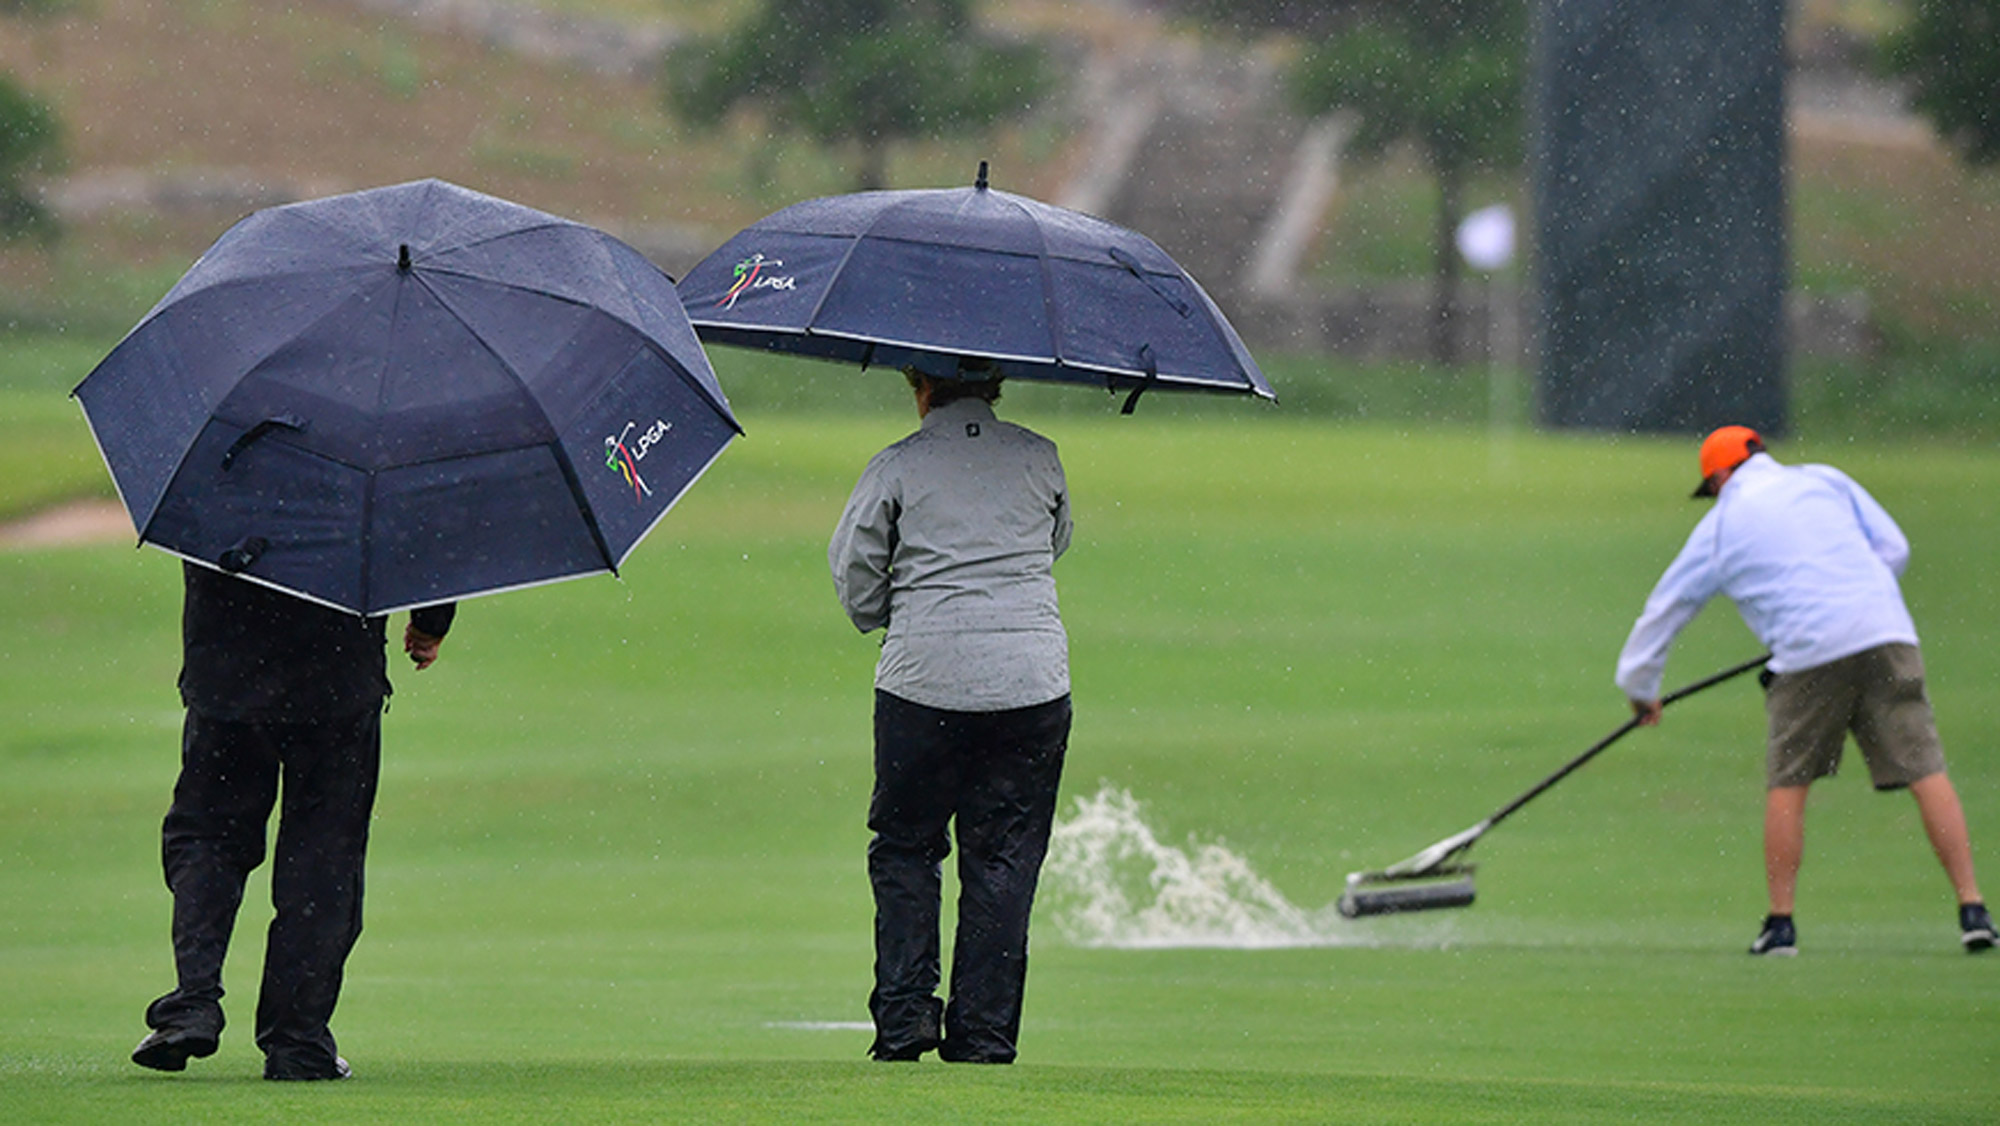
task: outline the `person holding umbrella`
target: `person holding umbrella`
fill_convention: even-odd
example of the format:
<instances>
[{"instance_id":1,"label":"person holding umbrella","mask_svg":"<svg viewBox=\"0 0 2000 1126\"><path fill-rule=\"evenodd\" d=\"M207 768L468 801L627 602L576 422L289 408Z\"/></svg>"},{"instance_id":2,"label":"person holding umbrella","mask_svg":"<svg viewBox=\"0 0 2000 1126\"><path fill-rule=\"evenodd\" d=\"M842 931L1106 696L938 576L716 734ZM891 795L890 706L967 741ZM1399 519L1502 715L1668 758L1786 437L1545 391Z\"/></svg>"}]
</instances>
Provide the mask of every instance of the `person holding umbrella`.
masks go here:
<instances>
[{"instance_id":1,"label":"person holding umbrella","mask_svg":"<svg viewBox=\"0 0 2000 1126\"><path fill-rule=\"evenodd\" d=\"M147 1011L152 1031L132 1054L139 1065L173 1072L216 1050L222 1023L220 969L246 877L264 858L265 821L283 794L272 884L275 911L256 1023L267 1079L338 1079L349 1074L327 1026L360 924L362 864L378 769L388 615L410 611L403 645L420 669L434 661L458 600L593 574L614 573L740 430L669 277L630 246L584 224L430 178L263 209L231 226L73 392L141 541L184 560L183 767L163 832L179 985Z\"/></svg>"},{"instance_id":2,"label":"person holding umbrella","mask_svg":"<svg viewBox=\"0 0 2000 1126\"><path fill-rule=\"evenodd\" d=\"M145 1011L150 1032L131 1054L135 1063L160 1071L184 1071L188 1058L214 1054L224 1025L222 968L247 877L264 859L267 820L282 790L272 882L273 913L256 1013L256 1044L265 1053L264 1078L272 1080L345 1079L351 1073L328 1027L343 979L343 966L362 928L363 864L380 763L381 714L391 687L386 674L385 617L358 617L194 563L184 563L183 664L179 682L185 708L181 769L163 826L163 868L174 902L172 934L178 984ZM413 610L402 643L418 669L430 667L454 618L455 603Z\"/></svg>"},{"instance_id":3,"label":"person holding umbrella","mask_svg":"<svg viewBox=\"0 0 2000 1126\"><path fill-rule=\"evenodd\" d=\"M1765 851L1769 912L1749 953L1782 956L1797 954L1794 900L1803 847L1803 816L1810 784L1837 771L1847 734L1853 732L1876 790L1908 789L1916 800L1927 835L1957 897L1962 946L1974 954L1994 946L1996 930L1977 886L1963 807L1950 781L1927 693L1916 631L1897 582L1909 556L1909 542L1884 508L1846 474L1825 465L1785 466L1772 459L1755 430L1734 424L1712 431L1701 445L1698 496L1717 498L1651 593L1619 657L1616 679L1642 725L1660 722L1660 681L1671 642L1713 596L1726 594L1772 654L1765 676L1768 722Z\"/></svg>"},{"instance_id":4,"label":"person holding umbrella","mask_svg":"<svg viewBox=\"0 0 2000 1126\"><path fill-rule=\"evenodd\" d=\"M1010 1062L1016 1055L1030 910L1048 840L1070 723L1067 647L1052 570L1072 534L1064 475L1052 442L993 416L1001 380L1025 379L1123 393L1126 415L1152 389L1277 398L1235 329L1200 285L1151 238L1101 219L992 187L984 160L971 187L858 192L794 203L743 229L690 269L677 288L702 341L905 373L915 393L921 429L878 454L859 479L828 550L838 596L860 630L886 629L875 679L875 786L870 808L869 868L877 911L873 1057L909 1061L934 1048L948 1061ZM938 1002L940 868L955 823L962 889L949 1006Z\"/></svg>"},{"instance_id":5,"label":"person holding umbrella","mask_svg":"<svg viewBox=\"0 0 2000 1126\"><path fill-rule=\"evenodd\" d=\"M886 630L875 675L874 788L869 810L868 868L876 906L873 1059L914 1060L933 1048L948 1062L1009 1063L1015 1058L1025 980L1029 919L1041 865L1046 853L1071 721L1067 641L1059 611L1052 564L1070 545L1072 526L1064 473L1054 444L1026 428L997 420L992 406L1001 386L989 363L922 357L905 371L913 390L921 428L873 457L856 484L828 549L838 599L860 631ZM951 850L947 826L956 826L961 889L948 1006L939 1001L941 863Z\"/></svg>"}]
</instances>

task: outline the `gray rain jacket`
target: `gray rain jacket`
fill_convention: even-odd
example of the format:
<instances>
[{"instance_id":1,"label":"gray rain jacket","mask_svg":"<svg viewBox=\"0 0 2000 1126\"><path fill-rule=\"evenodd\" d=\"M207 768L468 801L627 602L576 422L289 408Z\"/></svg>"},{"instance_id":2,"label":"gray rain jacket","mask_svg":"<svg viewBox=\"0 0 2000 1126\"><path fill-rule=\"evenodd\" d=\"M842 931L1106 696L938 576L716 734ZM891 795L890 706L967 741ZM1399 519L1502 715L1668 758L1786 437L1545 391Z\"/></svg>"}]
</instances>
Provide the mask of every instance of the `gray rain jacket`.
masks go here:
<instances>
[{"instance_id":1,"label":"gray rain jacket","mask_svg":"<svg viewBox=\"0 0 2000 1126\"><path fill-rule=\"evenodd\" d=\"M997 420L989 403L961 400L932 409L917 432L876 454L859 479L829 546L829 563L841 604L860 631L887 628L875 681L877 688L921 705L953 711L998 711L1047 703L1069 692L1068 653L1051 565L1069 546L1072 530L1065 479L1054 443L1022 427Z\"/></svg>"}]
</instances>

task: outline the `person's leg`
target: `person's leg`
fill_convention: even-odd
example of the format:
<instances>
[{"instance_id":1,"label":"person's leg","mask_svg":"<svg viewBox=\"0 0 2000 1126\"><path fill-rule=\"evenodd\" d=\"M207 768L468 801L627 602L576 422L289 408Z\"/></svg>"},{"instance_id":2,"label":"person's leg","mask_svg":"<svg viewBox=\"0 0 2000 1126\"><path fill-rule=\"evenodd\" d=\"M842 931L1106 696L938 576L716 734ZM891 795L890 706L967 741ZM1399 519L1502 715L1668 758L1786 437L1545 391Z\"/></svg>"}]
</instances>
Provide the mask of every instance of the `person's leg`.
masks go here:
<instances>
[{"instance_id":1,"label":"person's leg","mask_svg":"<svg viewBox=\"0 0 2000 1126\"><path fill-rule=\"evenodd\" d=\"M879 1060L910 1060L936 1047L941 1039L939 920L941 908L941 863L951 850L946 828L953 811L957 781L950 767L951 715L877 691L874 722L875 784L867 820L873 835L866 855L875 904L875 980L868 1004L877 1033L869 1054Z\"/></svg>"},{"instance_id":2,"label":"person's leg","mask_svg":"<svg viewBox=\"0 0 2000 1126\"><path fill-rule=\"evenodd\" d=\"M1990 949L1996 938L1991 918L1980 897L1962 804L1947 775L1944 752L1926 690L1921 652L1912 645L1886 645L1870 652L1871 676L1854 730L1876 787L1884 791L1907 787L1916 800L1926 835L1953 888L1957 902L1962 942L1969 951Z\"/></svg>"},{"instance_id":3,"label":"person's leg","mask_svg":"<svg viewBox=\"0 0 2000 1126\"><path fill-rule=\"evenodd\" d=\"M1070 699L1066 696L1048 704L982 717L983 736L968 748L967 781L957 820L961 890L942 1058L957 1062L1007 1063L1015 1059L1026 974L1029 924L1040 869L1046 855L1071 721Z\"/></svg>"},{"instance_id":4,"label":"person's leg","mask_svg":"<svg viewBox=\"0 0 2000 1126\"><path fill-rule=\"evenodd\" d=\"M1927 837L1949 880L1960 904L1982 902L1974 871L1969 835L1960 800L1946 773L1938 772L1911 783L1908 788L1916 800Z\"/></svg>"},{"instance_id":5,"label":"person's leg","mask_svg":"<svg viewBox=\"0 0 2000 1126\"><path fill-rule=\"evenodd\" d=\"M1805 808L1809 787L1802 785L1768 789L1764 828L1764 852L1770 915L1789 916L1793 914L1798 874L1802 863Z\"/></svg>"},{"instance_id":6,"label":"person's leg","mask_svg":"<svg viewBox=\"0 0 2000 1126\"><path fill-rule=\"evenodd\" d=\"M270 725L282 729L283 782L280 819L272 875L273 920L270 927L257 1014L257 1044L266 1054L265 1077L284 1079L340 1078L339 1056L328 1024L337 1003L347 959L361 931L364 864L370 822L379 776L380 714L372 710L349 718L317 724Z\"/></svg>"},{"instance_id":7,"label":"person's leg","mask_svg":"<svg viewBox=\"0 0 2000 1126\"><path fill-rule=\"evenodd\" d=\"M172 938L177 988L148 1005L145 1022L154 1031L133 1055L136 1063L164 1070L182 1070L188 1057L211 1055L224 1024L222 971L248 874L264 860L266 824L276 791L278 764L272 749L253 725L214 719L190 709L184 721L181 769L162 829L162 861L165 881L173 896Z\"/></svg>"},{"instance_id":8,"label":"person's leg","mask_svg":"<svg viewBox=\"0 0 2000 1126\"><path fill-rule=\"evenodd\" d=\"M1764 858L1769 911L1750 953L1788 955L1797 953L1797 936L1792 917L1803 853L1804 813L1810 783L1836 773L1859 694L1860 671L1850 658L1812 668L1760 678L1765 688L1768 725L1766 755L1766 805L1764 823Z\"/></svg>"}]
</instances>

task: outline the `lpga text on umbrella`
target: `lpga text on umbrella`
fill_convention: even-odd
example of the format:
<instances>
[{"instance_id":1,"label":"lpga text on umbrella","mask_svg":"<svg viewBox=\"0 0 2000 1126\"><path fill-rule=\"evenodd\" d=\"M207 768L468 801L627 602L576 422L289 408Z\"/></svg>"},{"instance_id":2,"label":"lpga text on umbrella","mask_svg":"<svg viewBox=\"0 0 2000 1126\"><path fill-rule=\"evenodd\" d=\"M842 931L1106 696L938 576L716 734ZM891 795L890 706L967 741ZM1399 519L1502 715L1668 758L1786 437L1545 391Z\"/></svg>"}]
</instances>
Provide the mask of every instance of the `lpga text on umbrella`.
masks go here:
<instances>
[{"instance_id":1,"label":"lpga text on umbrella","mask_svg":"<svg viewBox=\"0 0 2000 1126\"><path fill-rule=\"evenodd\" d=\"M629 446L626 440L636 426L636 422L627 422L619 435L605 438L606 467L620 473L633 489L637 500L652 495L639 473L638 466L653 446L666 436L673 426L670 422L657 419Z\"/></svg>"},{"instance_id":2,"label":"lpga text on umbrella","mask_svg":"<svg viewBox=\"0 0 2000 1126\"><path fill-rule=\"evenodd\" d=\"M734 269L735 283L718 303L722 308L733 308L736 302L744 293L754 289L766 288L776 290L795 290L796 279L795 275L774 275L765 271L784 265L781 259L768 259L759 251L739 262Z\"/></svg>"}]
</instances>

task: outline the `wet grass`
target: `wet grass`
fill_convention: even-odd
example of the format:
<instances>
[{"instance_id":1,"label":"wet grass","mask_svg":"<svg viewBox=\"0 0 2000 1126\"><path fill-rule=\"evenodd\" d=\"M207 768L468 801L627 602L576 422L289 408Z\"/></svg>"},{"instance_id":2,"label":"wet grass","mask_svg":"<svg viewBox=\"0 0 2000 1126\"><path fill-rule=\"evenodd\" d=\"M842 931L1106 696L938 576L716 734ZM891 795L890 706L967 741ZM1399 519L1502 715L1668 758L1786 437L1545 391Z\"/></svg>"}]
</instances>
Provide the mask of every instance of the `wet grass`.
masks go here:
<instances>
[{"instance_id":1,"label":"wet grass","mask_svg":"<svg viewBox=\"0 0 2000 1126\"><path fill-rule=\"evenodd\" d=\"M371 860L368 922L335 1025L357 1080L304 1091L261 1084L248 1029L266 891L255 882L230 967L232 1025L220 1054L179 1078L142 1072L124 1060L169 972L156 834L175 768L178 581L170 559L120 546L0 553L0 1007L0 1121L1334 1121L1980 1122L2000 1090L1981 1029L2000 1001L1999 963L1957 953L1947 894L1908 803L1847 777L1816 791L1799 960L1778 966L1742 956L1761 908L1757 700L1741 682L1678 706L1661 730L1637 734L1482 842L1479 906L1428 918L1355 923L1350 944L1313 949L1124 951L1070 947L1039 926L1020 1064L998 1071L863 1062L869 954L865 845L868 683L876 646L841 619L824 572L824 538L862 461L911 425L903 406L823 415L753 404L744 396L747 433L633 558L622 582L592 579L468 603L436 669L399 675ZM1644 592L1694 519L1684 441L1524 435L1499 448L1475 428L1333 424L1251 409L1186 417L1043 411L1025 396L1002 405L1062 443L1080 527L1060 573L1079 704L1065 795L1128 787L1163 840L1223 839L1302 907L1330 902L1347 870L1387 863L1477 819L1623 719L1609 665ZM1933 695L1983 860L2000 834L2000 722L1985 705L2000 668L1990 631L2000 460L1990 451L1800 440L1779 456L1839 461L1897 513L1917 548L1906 584L1931 666ZM1668 673L1675 683L1735 662L1755 644L1719 605L1689 631Z\"/></svg>"}]
</instances>

